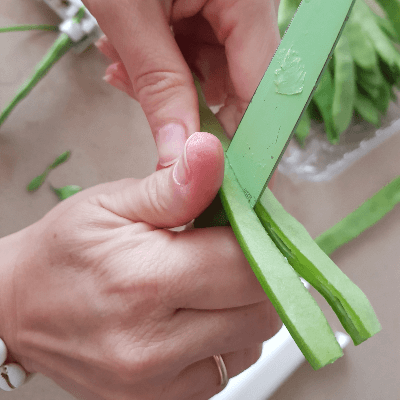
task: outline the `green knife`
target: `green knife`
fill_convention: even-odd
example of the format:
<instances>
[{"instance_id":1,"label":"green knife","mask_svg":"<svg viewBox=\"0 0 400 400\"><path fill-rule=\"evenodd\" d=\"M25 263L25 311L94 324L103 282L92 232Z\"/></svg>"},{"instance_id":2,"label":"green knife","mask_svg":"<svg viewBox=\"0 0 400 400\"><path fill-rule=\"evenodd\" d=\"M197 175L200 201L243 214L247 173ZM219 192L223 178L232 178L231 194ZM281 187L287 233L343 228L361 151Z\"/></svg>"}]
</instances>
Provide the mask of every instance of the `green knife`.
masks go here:
<instances>
[{"instance_id":1,"label":"green knife","mask_svg":"<svg viewBox=\"0 0 400 400\"><path fill-rule=\"evenodd\" d=\"M229 146L226 155L235 175L251 206L254 207L277 166L302 115L312 97L313 92L338 40L355 0L303 0L300 5L248 107Z\"/></svg>"}]
</instances>

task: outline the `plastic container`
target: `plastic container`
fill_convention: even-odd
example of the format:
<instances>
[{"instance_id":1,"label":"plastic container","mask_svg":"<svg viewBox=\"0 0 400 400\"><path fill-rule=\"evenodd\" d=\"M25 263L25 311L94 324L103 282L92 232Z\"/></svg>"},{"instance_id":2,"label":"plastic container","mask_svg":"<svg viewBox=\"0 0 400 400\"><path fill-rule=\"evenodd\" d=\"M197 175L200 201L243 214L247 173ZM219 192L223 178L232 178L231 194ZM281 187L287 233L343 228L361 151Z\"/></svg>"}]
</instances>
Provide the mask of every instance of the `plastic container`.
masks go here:
<instances>
[{"instance_id":1,"label":"plastic container","mask_svg":"<svg viewBox=\"0 0 400 400\"><path fill-rule=\"evenodd\" d=\"M323 123L319 124L313 122L310 134L306 141L304 148L301 148L295 139L292 139L278 167L280 172L295 179L317 182L328 181L337 176L348 168L356 161L367 154L387 139L400 131L400 108L398 104L391 103L387 114L382 119L382 124L379 129L364 121L355 119L348 129L341 135L339 144L333 145L329 143L324 132L324 127Z\"/></svg>"}]
</instances>

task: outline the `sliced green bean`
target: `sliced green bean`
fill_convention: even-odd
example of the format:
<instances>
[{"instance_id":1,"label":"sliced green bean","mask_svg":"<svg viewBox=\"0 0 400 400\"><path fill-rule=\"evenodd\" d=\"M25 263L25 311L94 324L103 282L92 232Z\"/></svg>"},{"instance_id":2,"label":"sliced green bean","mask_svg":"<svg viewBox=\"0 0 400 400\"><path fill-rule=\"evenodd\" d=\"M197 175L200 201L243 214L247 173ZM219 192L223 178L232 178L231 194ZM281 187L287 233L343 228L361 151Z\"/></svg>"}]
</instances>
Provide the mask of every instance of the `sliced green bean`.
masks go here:
<instances>
[{"instance_id":1,"label":"sliced green bean","mask_svg":"<svg viewBox=\"0 0 400 400\"><path fill-rule=\"evenodd\" d=\"M335 250L357 237L363 232L372 226L380 220L400 202L400 175L394 179L342 220L316 238L315 241L326 254L332 254Z\"/></svg>"},{"instance_id":2,"label":"sliced green bean","mask_svg":"<svg viewBox=\"0 0 400 400\"><path fill-rule=\"evenodd\" d=\"M70 151L66 151L56 158L54 162L48 166L42 174L34 178L27 186L27 190L30 191L36 191L45 181L50 171L54 169L61 164L67 161L70 156L71 152Z\"/></svg>"},{"instance_id":3,"label":"sliced green bean","mask_svg":"<svg viewBox=\"0 0 400 400\"><path fill-rule=\"evenodd\" d=\"M342 351L336 340L334 335L320 308L301 282L298 276L278 249L264 229L255 213L251 208L230 167L226 161L224 179L219 194L224 209L237 239L252 269L291 335L306 358L314 369L318 369L342 356ZM199 94L199 102L201 130L211 132L219 138L225 150L228 148L229 142L215 116L208 108ZM198 90L200 86L196 83Z\"/></svg>"},{"instance_id":4,"label":"sliced green bean","mask_svg":"<svg viewBox=\"0 0 400 400\"><path fill-rule=\"evenodd\" d=\"M64 200L81 191L82 191L82 187L75 185L68 185L63 187L59 188L52 187L53 192L55 193L60 200Z\"/></svg>"},{"instance_id":5,"label":"sliced green bean","mask_svg":"<svg viewBox=\"0 0 400 400\"><path fill-rule=\"evenodd\" d=\"M314 241L303 226L286 211L273 195L271 191L267 188L256 205L255 212L266 230L273 231L284 245L285 254L289 254L288 260L296 272L312 285L326 300L335 312L344 328L351 337L356 346L380 331L381 327L372 307L365 295L336 265L319 247Z\"/></svg>"},{"instance_id":6,"label":"sliced green bean","mask_svg":"<svg viewBox=\"0 0 400 400\"><path fill-rule=\"evenodd\" d=\"M233 172L228 162L226 162L224 181L220 191L221 200L235 235L253 271L289 332L304 355L314 369L318 369L342 356L342 352L328 323L318 305L303 284L288 262L272 241L270 237L264 229L257 216L251 208L241 188L237 182Z\"/></svg>"},{"instance_id":7,"label":"sliced green bean","mask_svg":"<svg viewBox=\"0 0 400 400\"><path fill-rule=\"evenodd\" d=\"M335 132L339 135L347 129L352 119L354 106L356 87L354 62L351 53L348 39L345 31L339 40L334 50L334 54L333 58L334 64L334 90L332 108L332 115Z\"/></svg>"}]
</instances>

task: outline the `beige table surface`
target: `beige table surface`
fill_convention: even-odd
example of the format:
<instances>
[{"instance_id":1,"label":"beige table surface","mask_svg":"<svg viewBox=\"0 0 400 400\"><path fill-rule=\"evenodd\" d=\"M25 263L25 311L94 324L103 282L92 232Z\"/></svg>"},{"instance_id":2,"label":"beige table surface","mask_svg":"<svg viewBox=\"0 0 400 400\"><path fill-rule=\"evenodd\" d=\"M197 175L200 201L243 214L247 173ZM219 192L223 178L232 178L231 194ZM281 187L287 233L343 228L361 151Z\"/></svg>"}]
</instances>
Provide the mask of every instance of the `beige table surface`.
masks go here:
<instances>
[{"instance_id":1,"label":"beige table surface","mask_svg":"<svg viewBox=\"0 0 400 400\"><path fill-rule=\"evenodd\" d=\"M51 173L49 180L54 187L75 184L85 187L129 176L144 177L153 171L157 161L155 147L144 115L137 103L107 85L101 80L108 61L93 48L79 56L71 53L64 57L24 102L19 105L0 130L0 237L16 231L36 221L57 204L57 199L46 186L34 194L25 192L25 185L59 154L68 149L73 151L69 162ZM314 373L308 364L303 364L273 396L272 400L342 400L346 399L367 400L400 400L400 325L399 321L400 253L400 207L396 207L389 216L358 238L335 253L333 259L365 292L375 308L383 327L382 332L357 348L351 345L345 350L345 356L332 365ZM356 164L335 180L327 183L306 183L294 182L282 175L278 176L275 191L284 206L303 223L314 237L339 220L394 177L400 173L400 134L398 134ZM56 37L56 33L0 33L0 108L4 107ZM32 0L0 0L0 26L30 23L44 23L57 21L40 2ZM65 400L73 398L44 377L38 376L21 389L12 393L0 392L0 399ZM320 301L334 329L340 329L339 324L326 305Z\"/></svg>"}]
</instances>

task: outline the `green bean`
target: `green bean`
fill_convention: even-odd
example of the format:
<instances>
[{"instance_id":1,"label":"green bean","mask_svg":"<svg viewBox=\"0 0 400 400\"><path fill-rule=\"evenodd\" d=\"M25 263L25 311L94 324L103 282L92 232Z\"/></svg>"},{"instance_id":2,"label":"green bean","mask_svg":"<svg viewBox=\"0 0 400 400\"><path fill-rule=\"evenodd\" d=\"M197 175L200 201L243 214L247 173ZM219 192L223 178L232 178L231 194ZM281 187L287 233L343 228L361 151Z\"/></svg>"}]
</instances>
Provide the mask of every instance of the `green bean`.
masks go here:
<instances>
[{"instance_id":1,"label":"green bean","mask_svg":"<svg viewBox=\"0 0 400 400\"><path fill-rule=\"evenodd\" d=\"M390 68L392 73L396 75L400 72L400 55L393 45L390 40L380 28L377 23L374 14L371 10L362 0L357 0L352 11L357 12L362 20L366 30L373 43L376 51L379 55Z\"/></svg>"},{"instance_id":2,"label":"green bean","mask_svg":"<svg viewBox=\"0 0 400 400\"><path fill-rule=\"evenodd\" d=\"M400 12L400 2L397 0L376 0L376 1L381 7L385 12L385 13L394 29L396 34L396 40L400 42L400 18L399 20Z\"/></svg>"},{"instance_id":3,"label":"green bean","mask_svg":"<svg viewBox=\"0 0 400 400\"><path fill-rule=\"evenodd\" d=\"M363 232L375 224L380 220L400 202L400 175L394 179L342 220L316 238L315 241L326 254L330 254L343 245L357 237Z\"/></svg>"},{"instance_id":4,"label":"green bean","mask_svg":"<svg viewBox=\"0 0 400 400\"><path fill-rule=\"evenodd\" d=\"M352 119L355 97L356 86L355 79L355 68L347 36L345 31L339 40L334 50L334 54L333 58L334 64L334 89L332 107L332 115L335 132L339 135L347 129Z\"/></svg>"},{"instance_id":5,"label":"green bean","mask_svg":"<svg viewBox=\"0 0 400 400\"><path fill-rule=\"evenodd\" d=\"M281 0L279 5L278 14L278 26L282 38L287 28L290 24L300 4L301 0Z\"/></svg>"},{"instance_id":6,"label":"green bean","mask_svg":"<svg viewBox=\"0 0 400 400\"><path fill-rule=\"evenodd\" d=\"M236 237L252 269L264 290L293 338L313 368L317 369L339 358L343 354L328 323L318 305L304 286L297 275L264 229L255 213L251 208L241 188L237 182L233 172L228 162L226 161L224 179L219 194L223 206ZM199 105L201 120L201 129L215 134L221 141L226 151L229 142L215 117L199 95Z\"/></svg>"},{"instance_id":7,"label":"green bean","mask_svg":"<svg viewBox=\"0 0 400 400\"><path fill-rule=\"evenodd\" d=\"M83 190L82 189L80 186L73 185L70 185L59 188L51 187L53 191L58 197L60 200L64 200L69 197Z\"/></svg>"},{"instance_id":8,"label":"green bean","mask_svg":"<svg viewBox=\"0 0 400 400\"><path fill-rule=\"evenodd\" d=\"M36 68L31 78L27 80L19 90L17 94L1 113L0 118L0 127L19 102L21 102L44 77L50 70L53 65L65 54L73 47L75 43L69 37L66 33L61 33L53 45ZM85 14L85 8L81 7L74 19L75 23L79 23Z\"/></svg>"},{"instance_id":9,"label":"green bean","mask_svg":"<svg viewBox=\"0 0 400 400\"><path fill-rule=\"evenodd\" d=\"M54 162L47 167L43 173L33 179L27 186L27 190L30 191L36 191L45 181L45 180L50 172L50 171L54 169L61 164L67 161L70 156L71 152L70 151L66 151L56 158Z\"/></svg>"},{"instance_id":10,"label":"green bean","mask_svg":"<svg viewBox=\"0 0 400 400\"><path fill-rule=\"evenodd\" d=\"M370 98L366 96L359 92L356 93L355 106L354 104L355 109L360 115L363 119L372 124L378 127L380 124L380 114L374 104L370 99Z\"/></svg>"},{"instance_id":11,"label":"green bean","mask_svg":"<svg viewBox=\"0 0 400 400\"><path fill-rule=\"evenodd\" d=\"M344 328L351 337L356 346L378 332L381 328L372 307L364 294L335 264L319 247L314 241L303 226L286 211L273 195L271 191L267 188L256 205L255 211L262 224L268 232L273 231L284 245L285 254L290 253L288 260L296 272L312 285L327 301L338 317Z\"/></svg>"},{"instance_id":12,"label":"green bean","mask_svg":"<svg viewBox=\"0 0 400 400\"><path fill-rule=\"evenodd\" d=\"M34 30L47 31L57 31L59 30L58 26L42 24L43 25L23 25L8 27L4 27L0 28L0 33L8 32L23 31L30 31Z\"/></svg>"},{"instance_id":13,"label":"green bean","mask_svg":"<svg viewBox=\"0 0 400 400\"><path fill-rule=\"evenodd\" d=\"M301 146L302 147L304 147L306 138L307 138L310 132L311 124L311 119L310 110L308 107L304 112L300 121L296 128L295 133L295 137Z\"/></svg>"},{"instance_id":14,"label":"green bean","mask_svg":"<svg viewBox=\"0 0 400 400\"><path fill-rule=\"evenodd\" d=\"M333 123L332 113L333 95L334 93L332 76L328 68L323 72L317 87L314 93L313 98L324 120L325 128L327 135L328 140L332 143L337 143L338 139L339 139Z\"/></svg>"},{"instance_id":15,"label":"green bean","mask_svg":"<svg viewBox=\"0 0 400 400\"><path fill-rule=\"evenodd\" d=\"M397 33L392 24L389 20L374 13L374 17L377 23L377 24L384 33L393 41L399 43L399 40L397 36Z\"/></svg>"},{"instance_id":16,"label":"green bean","mask_svg":"<svg viewBox=\"0 0 400 400\"><path fill-rule=\"evenodd\" d=\"M374 67L378 62L376 52L372 42L367 32L364 31L364 27L362 22L358 17L358 12L352 12L344 30L343 34L345 34L348 39L350 50L355 63L361 67L365 69L369 69Z\"/></svg>"}]
</instances>

